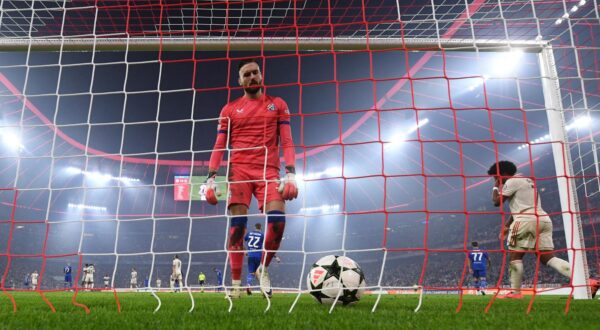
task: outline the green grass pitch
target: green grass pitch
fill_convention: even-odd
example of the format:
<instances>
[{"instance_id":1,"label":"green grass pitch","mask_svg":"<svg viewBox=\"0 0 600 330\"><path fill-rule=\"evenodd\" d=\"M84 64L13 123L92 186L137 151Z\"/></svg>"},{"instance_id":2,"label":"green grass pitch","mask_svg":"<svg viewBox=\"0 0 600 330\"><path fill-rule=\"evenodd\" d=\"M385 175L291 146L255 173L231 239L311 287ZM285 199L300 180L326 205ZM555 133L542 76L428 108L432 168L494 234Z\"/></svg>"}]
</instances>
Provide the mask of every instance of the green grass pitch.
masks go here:
<instances>
[{"instance_id":1,"label":"green grass pitch","mask_svg":"<svg viewBox=\"0 0 600 330\"><path fill-rule=\"evenodd\" d=\"M292 313L287 313L296 295L289 294L277 294L273 297L271 310L265 313L266 300L257 294L234 301L233 310L228 314L229 302L218 293L194 293L195 311L188 313L191 303L187 293L159 293L163 305L157 313L152 313L158 302L148 293L118 293L122 309L119 314L113 292L83 292L78 294L77 301L88 306L90 310L89 314L71 303L72 292L45 293L57 310L53 314L38 293L30 292L14 292L13 295L17 304L17 312L13 313L12 304L6 295L0 293L0 329L175 329L179 328L200 329L286 329L290 328L313 329L402 329L406 328L427 329L564 329L598 329L600 325L600 300L572 301L569 314L563 314L567 298L558 296L537 296L531 314L525 314L530 298L515 301L496 300L487 315L484 310L492 296L464 296L462 311L455 313L459 300L459 295L425 295L421 310L417 313L412 312L418 301L418 295L384 295L375 313L370 312L377 296L367 295L355 306L337 308L329 315L327 307L318 304L307 294L303 295Z\"/></svg>"}]
</instances>

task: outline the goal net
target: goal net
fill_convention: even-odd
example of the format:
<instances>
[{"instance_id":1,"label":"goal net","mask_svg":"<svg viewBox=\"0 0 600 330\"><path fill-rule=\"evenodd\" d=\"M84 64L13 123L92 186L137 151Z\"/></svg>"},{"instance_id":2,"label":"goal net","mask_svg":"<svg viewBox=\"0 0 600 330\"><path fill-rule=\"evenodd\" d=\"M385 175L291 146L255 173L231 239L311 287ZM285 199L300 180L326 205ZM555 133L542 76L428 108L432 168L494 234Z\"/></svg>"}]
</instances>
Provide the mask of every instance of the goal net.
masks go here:
<instances>
[{"instance_id":1,"label":"goal net","mask_svg":"<svg viewBox=\"0 0 600 330\"><path fill-rule=\"evenodd\" d=\"M238 83L238 61L257 57L263 73L266 93L283 98L290 107L300 198L286 204L286 227L277 262L268 267L275 292L306 293L306 276L313 263L325 254L345 255L357 261L365 273L368 292L376 295L412 293L475 293L467 256L473 240L489 253L492 263L487 275L489 295L510 290L507 246L497 238L511 212L492 206L489 166L500 160L512 160L525 176L532 178L553 224L555 253L571 264L571 280L542 265L536 252L525 254L524 292L535 295L557 293L579 298L591 298L588 277L598 277L600 238L598 140L600 18L596 1L473 0L411 1L352 0L188 1L17 1L1 0L0 5L0 284L4 293L32 289L31 272L40 274L35 291L90 290L81 284L85 264L94 264L94 290L110 289L130 289L132 269L138 271L137 287L151 291L168 290L173 255L179 255L183 263L184 289L190 293L192 307L200 271L206 275L204 290L227 290L231 285L227 248L229 221L225 200L211 207L202 195L221 107L244 94ZM248 227L267 221L254 199L249 211ZM72 283L65 283L65 267L72 266ZM229 147L219 174L224 179Z\"/></svg>"}]
</instances>

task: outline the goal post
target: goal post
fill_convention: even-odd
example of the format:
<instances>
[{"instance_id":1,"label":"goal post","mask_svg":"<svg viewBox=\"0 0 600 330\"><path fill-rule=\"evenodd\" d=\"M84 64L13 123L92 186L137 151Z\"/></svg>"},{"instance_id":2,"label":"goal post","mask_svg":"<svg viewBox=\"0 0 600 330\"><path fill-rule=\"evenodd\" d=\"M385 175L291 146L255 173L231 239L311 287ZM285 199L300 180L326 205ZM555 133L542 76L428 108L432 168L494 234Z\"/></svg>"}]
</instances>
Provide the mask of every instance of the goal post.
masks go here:
<instances>
[{"instance_id":1,"label":"goal post","mask_svg":"<svg viewBox=\"0 0 600 330\"><path fill-rule=\"evenodd\" d=\"M566 134L566 122L561 102L562 98L560 94L560 82L556 69L554 55L551 47L546 47L539 53L541 77L547 114L552 145L552 150L556 172L565 237L568 254L573 273L572 280L574 299L591 299L591 293L590 288L587 283L589 272L579 205L571 154L568 145Z\"/></svg>"}]
</instances>

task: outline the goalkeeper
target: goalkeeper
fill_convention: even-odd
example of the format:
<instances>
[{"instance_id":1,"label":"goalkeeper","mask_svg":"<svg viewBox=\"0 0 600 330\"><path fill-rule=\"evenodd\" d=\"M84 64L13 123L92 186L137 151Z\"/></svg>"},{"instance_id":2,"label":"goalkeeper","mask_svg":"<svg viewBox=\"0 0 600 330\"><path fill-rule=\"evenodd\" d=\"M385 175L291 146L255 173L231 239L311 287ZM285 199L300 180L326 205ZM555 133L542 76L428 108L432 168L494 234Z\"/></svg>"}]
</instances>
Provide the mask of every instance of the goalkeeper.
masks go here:
<instances>
[{"instance_id":1,"label":"goalkeeper","mask_svg":"<svg viewBox=\"0 0 600 330\"><path fill-rule=\"evenodd\" d=\"M243 88L244 96L225 105L221 111L216 140L210 160L206 191L206 199L211 204L216 204L219 193L214 183L228 140L231 151L229 159L229 190L228 209L231 216L228 249L232 278L232 297L238 298L241 294L241 276L244 253L243 241L246 229L248 209L253 195L257 198L259 209L267 215L267 227L264 247L266 252L256 273L260 283L262 293L268 297L272 294L269 276L267 269L275 253L279 249L285 226L285 200L294 200L298 194L295 178L295 157L290 122L290 113L286 102L279 98L263 94L263 81L261 71L256 59L248 59L240 62L238 67L239 83ZM282 147L285 164L285 178L279 183L280 159L280 146Z\"/></svg>"}]
</instances>

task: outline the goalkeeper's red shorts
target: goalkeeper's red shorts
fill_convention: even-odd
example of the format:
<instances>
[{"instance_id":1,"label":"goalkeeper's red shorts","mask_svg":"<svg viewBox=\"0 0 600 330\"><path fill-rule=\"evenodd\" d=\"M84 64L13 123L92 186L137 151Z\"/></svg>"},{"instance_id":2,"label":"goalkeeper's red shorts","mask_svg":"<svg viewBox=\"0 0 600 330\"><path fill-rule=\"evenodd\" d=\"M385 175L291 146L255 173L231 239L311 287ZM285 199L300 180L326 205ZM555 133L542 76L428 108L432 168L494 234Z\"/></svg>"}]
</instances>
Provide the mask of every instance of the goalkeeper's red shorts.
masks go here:
<instances>
[{"instance_id":1,"label":"goalkeeper's red shorts","mask_svg":"<svg viewBox=\"0 0 600 330\"><path fill-rule=\"evenodd\" d=\"M264 206L267 203L274 201L283 201L282 195L278 192L279 180L279 169L274 167L265 167L261 165L245 164L231 164L229 171L229 196L228 205L237 204L243 204L250 208L250 203L253 195L256 197L259 209L262 211Z\"/></svg>"}]
</instances>

